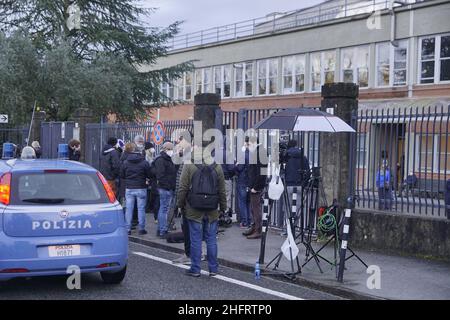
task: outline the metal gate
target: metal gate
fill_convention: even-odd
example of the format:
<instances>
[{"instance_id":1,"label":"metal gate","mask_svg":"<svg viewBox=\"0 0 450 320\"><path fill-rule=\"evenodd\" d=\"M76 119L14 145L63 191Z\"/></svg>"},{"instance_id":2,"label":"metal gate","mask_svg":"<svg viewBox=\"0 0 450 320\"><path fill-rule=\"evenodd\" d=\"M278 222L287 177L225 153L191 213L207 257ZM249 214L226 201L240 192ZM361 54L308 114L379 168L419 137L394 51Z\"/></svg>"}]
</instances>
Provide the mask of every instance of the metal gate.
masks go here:
<instances>
[{"instance_id":1,"label":"metal gate","mask_svg":"<svg viewBox=\"0 0 450 320\"><path fill-rule=\"evenodd\" d=\"M42 158L49 158L47 159L57 158L58 152L58 144L67 143L73 138L73 133L75 126L75 122L43 122L41 125L41 138Z\"/></svg>"}]
</instances>

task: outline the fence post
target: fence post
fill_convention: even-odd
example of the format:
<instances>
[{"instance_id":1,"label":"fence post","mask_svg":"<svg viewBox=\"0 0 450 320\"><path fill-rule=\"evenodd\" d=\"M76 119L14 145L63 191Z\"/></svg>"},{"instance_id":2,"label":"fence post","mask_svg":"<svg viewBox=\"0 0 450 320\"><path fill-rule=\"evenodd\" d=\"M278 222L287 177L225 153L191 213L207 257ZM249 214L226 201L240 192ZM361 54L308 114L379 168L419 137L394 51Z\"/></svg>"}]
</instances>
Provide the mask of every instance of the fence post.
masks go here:
<instances>
[{"instance_id":1,"label":"fence post","mask_svg":"<svg viewBox=\"0 0 450 320\"><path fill-rule=\"evenodd\" d=\"M225 134L224 130L223 119L223 112L221 108L215 110L215 128L223 132L223 134Z\"/></svg>"},{"instance_id":2,"label":"fence post","mask_svg":"<svg viewBox=\"0 0 450 320\"><path fill-rule=\"evenodd\" d=\"M245 109L240 109L238 115L237 128L246 131L247 129L247 110Z\"/></svg>"},{"instance_id":3,"label":"fence post","mask_svg":"<svg viewBox=\"0 0 450 320\"><path fill-rule=\"evenodd\" d=\"M350 171L355 170L353 158L355 150L350 150L352 137L350 133L323 133L320 142L320 164L322 171L323 183L328 204L332 203L335 198L341 207L345 206L347 202L347 198L353 193L349 194L353 184L350 180ZM322 100L321 107L322 111L331 111L337 116L352 126L352 115L357 111L358 105L358 101L359 87L352 83L334 83L322 85Z\"/></svg>"},{"instance_id":4,"label":"fence post","mask_svg":"<svg viewBox=\"0 0 450 320\"><path fill-rule=\"evenodd\" d=\"M91 110L86 108L77 108L72 116L72 120L76 123L78 123L79 130L79 136L82 148L81 149L81 154L80 161L83 162L85 161L85 156L87 148L89 148L88 142L86 140L86 124L94 121L94 116Z\"/></svg>"}]
</instances>

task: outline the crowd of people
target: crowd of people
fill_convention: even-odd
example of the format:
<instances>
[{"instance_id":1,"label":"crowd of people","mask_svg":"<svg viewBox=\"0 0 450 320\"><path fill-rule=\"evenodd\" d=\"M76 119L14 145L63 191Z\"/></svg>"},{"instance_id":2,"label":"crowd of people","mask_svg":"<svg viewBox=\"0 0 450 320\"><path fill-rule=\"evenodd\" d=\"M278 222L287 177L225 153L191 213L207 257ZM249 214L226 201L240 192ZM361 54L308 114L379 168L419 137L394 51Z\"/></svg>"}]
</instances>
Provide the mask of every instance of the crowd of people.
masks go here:
<instances>
[{"instance_id":1,"label":"crowd of people","mask_svg":"<svg viewBox=\"0 0 450 320\"><path fill-rule=\"evenodd\" d=\"M211 276L218 273L217 250L217 237L220 217L233 215L233 188L236 192L240 227L244 229L242 234L248 239L259 239L262 235L262 198L267 185L266 165L260 156L268 153L255 136L246 137L244 146L240 149L243 154L236 159L243 159L242 163L235 161L223 161L223 165L215 163L213 157L205 158L203 152L204 145L199 146L186 141L181 137L176 141L163 143L158 154L153 143L147 142L142 135L137 135L132 142L125 142L114 137L108 139L101 152L99 170L105 178L109 186L124 207L126 226L129 236L135 228L140 236L147 234L146 213L153 214L157 229L156 237L167 240L174 228L174 216L180 215L182 234L186 253L174 262L189 263L191 267L186 274L196 277L200 276L200 263L202 259L202 241L206 241L206 258ZM298 179L294 177L300 174L300 168L297 160L300 151L294 142L290 142L287 154L288 160L286 170L290 185L296 184ZM25 147L20 151L22 159L33 159L42 157L42 150L38 141L33 141L30 147ZM81 142L74 139L68 143L68 159L80 162L81 152ZM192 160L199 156L203 161L201 165ZM309 166L303 162L300 166Z\"/></svg>"},{"instance_id":2,"label":"crowd of people","mask_svg":"<svg viewBox=\"0 0 450 320\"><path fill-rule=\"evenodd\" d=\"M196 277L200 276L200 263L202 255L202 240L206 242L206 258L211 276L218 272L217 253L217 236L220 216L231 216L233 205L233 188L235 179L240 228L244 229L242 234L248 239L259 239L262 235L262 198L267 185L267 176L264 170L267 165L259 157L267 152L256 136L246 137L242 150L244 163L226 161L222 164L216 164L213 158L204 158L202 146L189 143L181 137L176 142L164 142L157 156L153 144L145 141L144 136L136 136L134 140L121 146L117 138L111 137L102 150L100 166L100 170L111 188L124 205L127 230L130 235L134 228L133 217L137 216L137 231L139 235L146 235L146 213L153 213L157 227L156 237L167 239L170 234L174 215L180 215L185 254L175 262L190 263L191 267L186 274ZM287 163L286 171L289 172L290 186L299 182L302 168L309 165L296 159L299 155L300 151L294 142L290 142L287 158L292 160ZM197 153L201 153L203 163L199 165L190 160L195 158ZM182 161L173 161L177 157Z\"/></svg>"}]
</instances>

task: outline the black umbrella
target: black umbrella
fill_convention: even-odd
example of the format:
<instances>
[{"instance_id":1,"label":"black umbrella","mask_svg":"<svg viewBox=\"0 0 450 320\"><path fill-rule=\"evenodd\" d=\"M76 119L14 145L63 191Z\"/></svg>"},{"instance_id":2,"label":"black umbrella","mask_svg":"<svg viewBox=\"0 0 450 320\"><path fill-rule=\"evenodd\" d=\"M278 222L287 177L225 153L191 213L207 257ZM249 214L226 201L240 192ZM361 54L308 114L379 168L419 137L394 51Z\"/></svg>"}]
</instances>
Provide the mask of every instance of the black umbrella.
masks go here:
<instances>
[{"instance_id":1,"label":"black umbrella","mask_svg":"<svg viewBox=\"0 0 450 320\"><path fill-rule=\"evenodd\" d=\"M340 118L331 114L322 111L309 108L291 108L287 109L284 109L270 115L256 124L253 128L256 129L274 129L290 131L300 131L323 132L355 132L355 130Z\"/></svg>"}]
</instances>

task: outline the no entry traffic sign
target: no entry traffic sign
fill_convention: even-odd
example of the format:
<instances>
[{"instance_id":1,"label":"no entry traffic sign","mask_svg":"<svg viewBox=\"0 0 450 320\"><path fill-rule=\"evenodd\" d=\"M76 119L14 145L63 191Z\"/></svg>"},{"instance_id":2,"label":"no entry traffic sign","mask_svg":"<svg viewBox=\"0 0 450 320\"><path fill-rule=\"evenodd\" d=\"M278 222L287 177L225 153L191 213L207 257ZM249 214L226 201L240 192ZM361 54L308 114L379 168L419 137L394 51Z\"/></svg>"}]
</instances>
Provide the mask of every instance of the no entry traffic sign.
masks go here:
<instances>
[{"instance_id":1,"label":"no entry traffic sign","mask_svg":"<svg viewBox=\"0 0 450 320\"><path fill-rule=\"evenodd\" d=\"M162 144L164 140L165 134L165 129L162 121L157 121L153 127L152 134L152 139L155 144L158 145Z\"/></svg>"}]
</instances>

